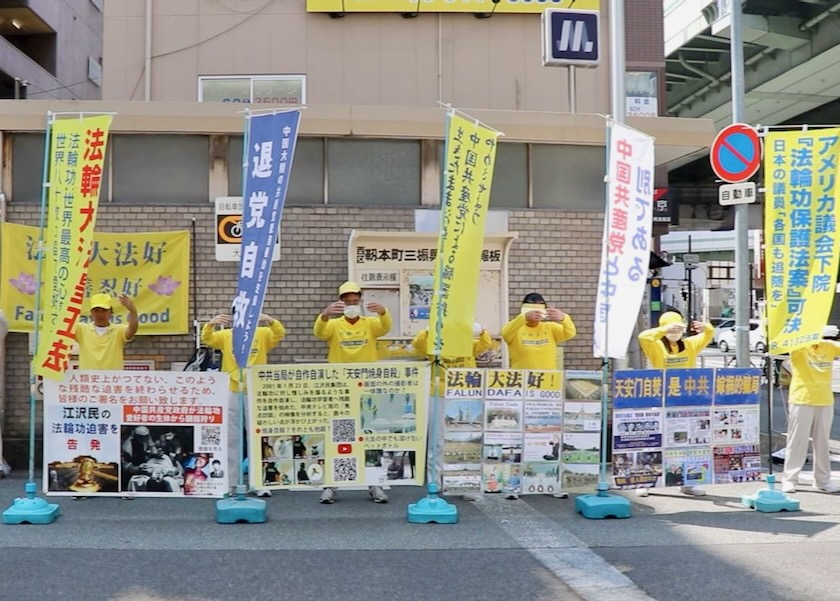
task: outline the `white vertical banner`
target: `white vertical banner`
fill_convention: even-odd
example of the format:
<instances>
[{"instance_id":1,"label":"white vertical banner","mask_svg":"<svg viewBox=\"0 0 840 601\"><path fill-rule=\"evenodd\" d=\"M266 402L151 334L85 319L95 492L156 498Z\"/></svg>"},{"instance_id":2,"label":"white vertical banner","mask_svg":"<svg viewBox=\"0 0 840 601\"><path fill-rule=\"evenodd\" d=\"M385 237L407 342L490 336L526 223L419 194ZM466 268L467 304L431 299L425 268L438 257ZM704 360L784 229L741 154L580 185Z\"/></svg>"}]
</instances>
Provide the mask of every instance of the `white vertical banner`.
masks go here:
<instances>
[{"instance_id":1,"label":"white vertical banner","mask_svg":"<svg viewBox=\"0 0 840 601\"><path fill-rule=\"evenodd\" d=\"M624 358L637 320L647 280L651 243L654 185L654 139L621 123L612 121L607 126L608 139L607 160L607 188L604 230L594 326L594 357Z\"/></svg>"}]
</instances>

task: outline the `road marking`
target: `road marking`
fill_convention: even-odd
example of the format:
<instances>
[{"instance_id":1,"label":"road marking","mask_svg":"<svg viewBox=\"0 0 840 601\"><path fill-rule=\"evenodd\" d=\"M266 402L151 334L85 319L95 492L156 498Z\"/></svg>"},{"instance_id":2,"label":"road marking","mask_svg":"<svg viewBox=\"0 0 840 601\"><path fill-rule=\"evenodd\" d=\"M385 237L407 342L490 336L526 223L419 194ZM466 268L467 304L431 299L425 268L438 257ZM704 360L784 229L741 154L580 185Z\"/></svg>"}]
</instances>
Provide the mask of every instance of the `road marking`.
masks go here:
<instances>
[{"instance_id":1,"label":"road marking","mask_svg":"<svg viewBox=\"0 0 840 601\"><path fill-rule=\"evenodd\" d=\"M482 495L475 504L479 510L575 592L587 601L656 601L618 570L601 557L589 549L583 541L523 501L511 501L492 496Z\"/></svg>"}]
</instances>

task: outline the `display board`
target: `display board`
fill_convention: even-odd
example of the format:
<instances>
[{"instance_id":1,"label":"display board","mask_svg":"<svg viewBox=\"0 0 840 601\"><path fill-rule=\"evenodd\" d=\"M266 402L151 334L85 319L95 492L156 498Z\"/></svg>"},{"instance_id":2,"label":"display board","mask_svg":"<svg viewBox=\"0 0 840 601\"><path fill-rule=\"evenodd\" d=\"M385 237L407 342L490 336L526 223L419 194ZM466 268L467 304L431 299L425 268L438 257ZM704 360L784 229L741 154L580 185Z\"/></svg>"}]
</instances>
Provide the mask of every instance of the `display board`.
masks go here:
<instances>
[{"instance_id":1,"label":"display board","mask_svg":"<svg viewBox=\"0 0 840 601\"><path fill-rule=\"evenodd\" d=\"M760 479L759 414L761 370L753 368L699 369L633 370L615 372L613 383L613 413L612 432L613 484L616 488L625 489L752 481Z\"/></svg>"},{"instance_id":2,"label":"display board","mask_svg":"<svg viewBox=\"0 0 840 601\"><path fill-rule=\"evenodd\" d=\"M348 279L355 281L362 287L365 300L378 302L387 307L395 320L391 331L377 342L381 359L422 359L410 345L414 336L429 325L429 314L432 297L438 238L434 234L410 232L353 231L348 244ZM485 235L479 279L479 301L476 306L476 320L495 338L493 348L478 359L482 366L499 366L503 364L501 329L508 319L508 251L516 233Z\"/></svg>"},{"instance_id":3,"label":"display board","mask_svg":"<svg viewBox=\"0 0 840 601\"><path fill-rule=\"evenodd\" d=\"M257 489L278 489L311 486L355 487L377 485L424 485L429 368L426 362L378 362L380 363L276 365L253 367L249 370L248 393L251 410L249 416L249 457L260 459L260 470L249 470L250 486Z\"/></svg>"},{"instance_id":4,"label":"display board","mask_svg":"<svg viewBox=\"0 0 840 601\"><path fill-rule=\"evenodd\" d=\"M229 489L227 472L227 432L228 376L216 372L100 371L70 370L62 381L45 380L44 385L44 459L43 488L47 495L99 496L159 496L222 497Z\"/></svg>"},{"instance_id":5,"label":"display board","mask_svg":"<svg viewBox=\"0 0 840 601\"><path fill-rule=\"evenodd\" d=\"M565 481L576 484L594 471L589 466L594 464L596 477L600 448L598 430L591 421L593 403L574 402L570 407L576 414L568 417L564 411L563 372L492 369L449 369L447 373L443 404L444 419L443 472L443 486L446 493L480 492L497 495L511 489L521 494L548 494L560 491ZM586 373L579 377L585 380L590 374Z\"/></svg>"}]
</instances>

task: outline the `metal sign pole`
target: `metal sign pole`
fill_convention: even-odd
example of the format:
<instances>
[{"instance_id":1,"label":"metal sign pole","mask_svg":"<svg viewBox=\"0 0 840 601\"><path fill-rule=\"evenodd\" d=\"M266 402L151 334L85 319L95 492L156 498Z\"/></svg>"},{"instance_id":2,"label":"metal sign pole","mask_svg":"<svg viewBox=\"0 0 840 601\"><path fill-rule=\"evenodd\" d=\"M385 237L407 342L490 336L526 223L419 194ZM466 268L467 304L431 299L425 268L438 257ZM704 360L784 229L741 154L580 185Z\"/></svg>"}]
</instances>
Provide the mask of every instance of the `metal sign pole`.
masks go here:
<instances>
[{"instance_id":1,"label":"metal sign pole","mask_svg":"<svg viewBox=\"0 0 840 601\"><path fill-rule=\"evenodd\" d=\"M750 282L748 281L750 274L748 269L749 261L748 228L749 204L739 204L734 207L735 215L734 227L735 233L735 307L736 358L738 367L750 367L748 335L749 320L751 316L751 309L749 295ZM732 118L733 123L743 122L744 116L745 78L741 21L742 11L741 0L731 1L730 27Z\"/></svg>"}]
</instances>

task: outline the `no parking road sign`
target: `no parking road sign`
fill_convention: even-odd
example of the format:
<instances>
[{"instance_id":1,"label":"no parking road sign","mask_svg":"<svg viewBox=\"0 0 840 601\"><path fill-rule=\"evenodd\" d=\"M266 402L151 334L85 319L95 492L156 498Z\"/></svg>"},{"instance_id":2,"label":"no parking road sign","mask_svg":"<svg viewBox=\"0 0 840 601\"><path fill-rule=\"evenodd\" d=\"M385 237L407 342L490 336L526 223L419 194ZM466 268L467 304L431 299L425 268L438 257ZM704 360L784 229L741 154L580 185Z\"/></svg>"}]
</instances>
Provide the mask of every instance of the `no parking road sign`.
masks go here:
<instances>
[{"instance_id":1,"label":"no parking road sign","mask_svg":"<svg viewBox=\"0 0 840 601\"><path fill-rule=\"evenodd\" d=\"M737 123L726 127L717 134L711 147L710 159L712 167L715 173L721 180L731 183L741 183L752 177L759 170L761 159L761 141L755 129L747 124Z\"/></svg>"}]
</instances>

